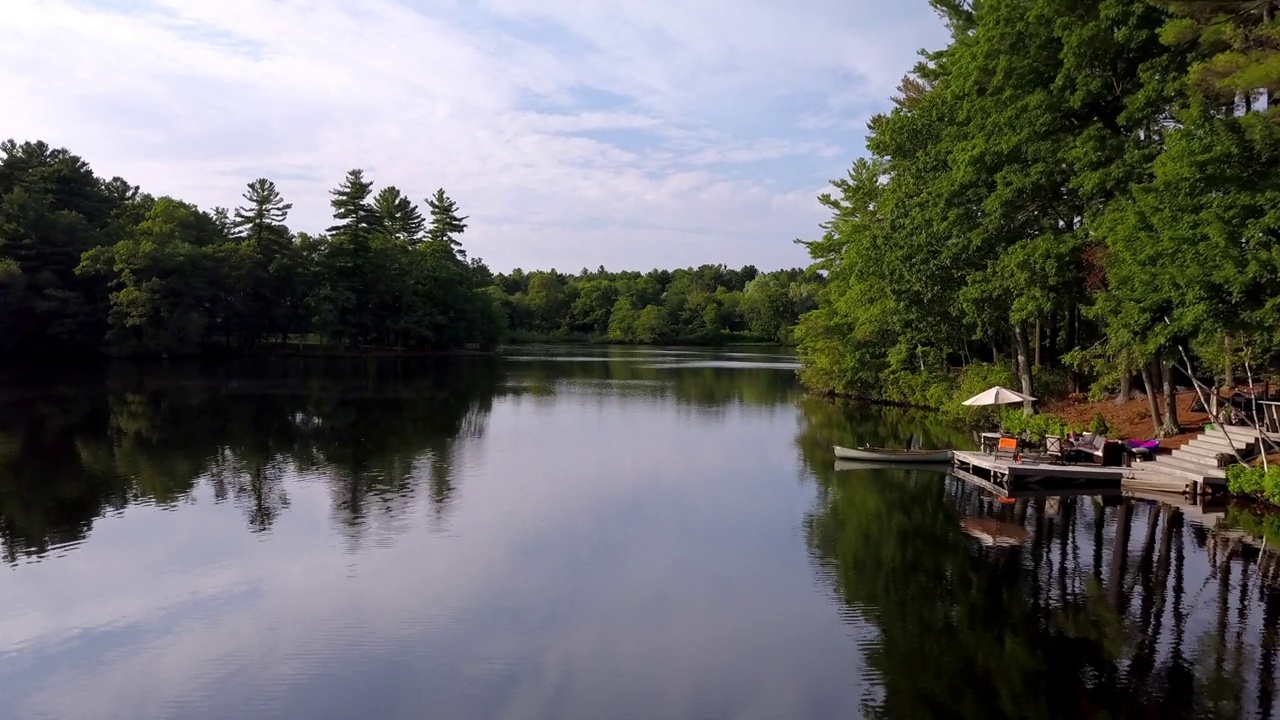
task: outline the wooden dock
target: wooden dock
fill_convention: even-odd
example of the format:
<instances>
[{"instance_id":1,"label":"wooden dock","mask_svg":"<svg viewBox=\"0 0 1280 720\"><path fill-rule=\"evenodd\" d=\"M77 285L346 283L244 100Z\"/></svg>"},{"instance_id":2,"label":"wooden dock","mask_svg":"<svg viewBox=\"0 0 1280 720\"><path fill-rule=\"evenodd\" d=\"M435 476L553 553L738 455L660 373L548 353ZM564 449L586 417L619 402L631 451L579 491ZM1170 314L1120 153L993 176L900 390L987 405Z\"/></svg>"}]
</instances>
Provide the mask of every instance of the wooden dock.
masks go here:
<instances>
[{"instance_id":1,"label":"wooden dock","mask_svg":"<svg viewBox=\"0 0 1280 720\"><path fill-rule=\"evenodd\" d=\"M957 476L978 484L1007 497L1028 496L1047 493L1058 495L1097 495L1120 494L1127 468L1024 462L998 459L993 455L970 451L954 451L953 456L954 471Z\"/></svg>"}]
</instances>

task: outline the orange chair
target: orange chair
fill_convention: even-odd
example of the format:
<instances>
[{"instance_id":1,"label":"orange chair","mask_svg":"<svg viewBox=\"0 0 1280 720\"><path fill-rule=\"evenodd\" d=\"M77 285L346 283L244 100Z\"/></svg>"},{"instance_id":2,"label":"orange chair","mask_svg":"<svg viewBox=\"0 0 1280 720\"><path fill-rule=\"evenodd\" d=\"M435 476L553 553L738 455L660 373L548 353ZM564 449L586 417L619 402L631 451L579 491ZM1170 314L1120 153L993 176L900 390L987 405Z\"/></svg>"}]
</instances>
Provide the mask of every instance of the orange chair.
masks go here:
<instances>
[{"instance_id":1,"label":"orange chair","mask_svg":"<svg viewBox=\"0 0 1280 720\"><path fill-rule=\"evenodd\" d=\"M995 459L1000 459L1005 458L1016 462L1018 459L1018 441L1016 437L1007 436L999 438L995 452Z\"/></svg>"}]
</instances>

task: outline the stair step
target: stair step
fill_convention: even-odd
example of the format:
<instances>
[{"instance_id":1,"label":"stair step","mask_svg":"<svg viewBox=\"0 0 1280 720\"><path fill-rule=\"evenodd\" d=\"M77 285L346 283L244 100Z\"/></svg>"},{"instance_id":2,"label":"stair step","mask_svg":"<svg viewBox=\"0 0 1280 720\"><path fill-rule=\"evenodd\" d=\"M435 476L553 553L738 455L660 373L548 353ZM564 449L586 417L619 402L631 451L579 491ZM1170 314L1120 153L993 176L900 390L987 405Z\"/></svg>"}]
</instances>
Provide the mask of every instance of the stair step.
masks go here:
<instances>
[{"instance_id":1,"label":"stair step","mask_svg":"<svg viewBox=\"0 0 1280 720\"><path fill-rule=\"evenodd\" d=\"M1208 430L1192 440L1198 440L1226 445L1229 444L1239 448L1256 443L1257 437L1250 428L1233 428L1226 434L1220 429Z\"/></svg>"},{"instance_id":2,"label":"stair step","mask_svg":"<svg viewBox=\"0 0 1280 720\"><path fill-rule=\"evenodd\" d=\"M1196 479L1215 478L1220 480L1226 477L1225 470L1220 468L1207 466L1197 462L1174 456L1161 456L1152 462L1160 472L1173 471Z\"/></svg>"},{"instance_id":3,"label":"stair step","mask_svg":"<svg viewBox=\"0 0 1280 720\"><path fill-rule=\"evenodd\" d=\"M1230 452L1234 449L1224 443L1220 444L1215 442L1207 442L1198 441L1194 442L1189 442L1183 446L1174 448L1174 452L1181 450L1188 450L1207 455L1219 454L1219 452ZM1243 451L1243 448L1238 449Z\"/></svg>"},{"instance_id":4,"label":"stair step","mask_svg":"<svg viewBox=\"0 0 1280 720\"><path fill-rule=\"evenodd\" d=\"M1187 449L1210 453L1230 453L1234 451L1244 451L1250 449L1251 446L1246 445L1242 446L1233 446L1223 443L1211 442L1198 439L1183 445L1180 449Z\"/></svg>"},{"instance_id":5,"label":"stair step","mask_svg":"<svg viewBox=\"0 0 1280 720\"><path fill-rule=\"evenodd\" d=\"M1192 439L1185 444L1189 445L1194 444L1227 448L1232 447L1241 447L1250 444L1250 440L1239 437L1233 436L1229 442L1226 437L1219 435L1202 435Z\"/></svg>"},{"instance_id":6,"label":"stair step","mask_svg":"<svg viewBox=\"0 0 1280 720\"><path fill-rule=\"evenodd\" d=\"M1206 448L1199 446L1183 446L1172 451L1171 457L1186 459L1193 462L1199 462L1211 468L1217 468L1217 456L1221 453L1230 454L1230 450L1214 448Z\"/></svg>"}]
</instances>

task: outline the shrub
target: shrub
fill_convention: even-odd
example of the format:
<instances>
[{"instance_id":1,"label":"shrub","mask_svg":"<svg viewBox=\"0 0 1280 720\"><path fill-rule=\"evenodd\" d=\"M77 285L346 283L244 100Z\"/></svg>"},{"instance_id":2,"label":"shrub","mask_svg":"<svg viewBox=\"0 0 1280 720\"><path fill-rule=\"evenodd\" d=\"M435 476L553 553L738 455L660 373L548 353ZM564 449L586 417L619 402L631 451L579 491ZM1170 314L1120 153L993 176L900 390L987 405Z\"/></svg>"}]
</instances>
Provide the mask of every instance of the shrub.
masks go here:
<instances>
[{"instance_id":1,"label":"shrub","mask_svg":"<svg viewBox=\"0 0 1280 720\"><path fill-rule=\"evenodd\" d=\"M1101 412L1096 412L1090 424L1089 429L1090 432L1096 435L1101 435L1105 436L1109 433L1110 429L1106 421Z\"/></svg>"},{"instance_id":2,"label":"shrub","mask_svg":"<svg viewBox=\"0 0 1280 720\"><path fill-rule=\"evenodd\" d=\"M1017 435L1025 434L1038 441L1042 441L1047 434L1062 437L1079 429L1060 416L1049 414L1040 414L1028 416L1017 410L1006 409L1001 418L1001 424L1005 432Z\"/></svg>"},{"instance_id":3,"label":"shrub","mask_svg":"<svg viewBox=\"0 0 1280 720\"><path fill-rule=\"evenodd\" d=\"M1228 489L1234 494L1251 496L1264 500L1273 504L1280 505L1280 467L1273 467L1264 472L1263 468L1240 465L1233 465L1227 469Z\"/></svg>"}]
</instances>

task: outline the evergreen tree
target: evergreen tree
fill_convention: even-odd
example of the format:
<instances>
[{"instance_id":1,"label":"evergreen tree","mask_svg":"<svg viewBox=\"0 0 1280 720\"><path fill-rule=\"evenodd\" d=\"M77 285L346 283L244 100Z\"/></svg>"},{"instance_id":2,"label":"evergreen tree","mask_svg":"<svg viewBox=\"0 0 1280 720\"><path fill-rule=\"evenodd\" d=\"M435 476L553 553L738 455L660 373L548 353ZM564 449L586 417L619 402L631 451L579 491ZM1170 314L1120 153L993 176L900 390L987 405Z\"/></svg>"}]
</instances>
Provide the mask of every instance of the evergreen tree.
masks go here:
<instances>
[{"instance_id":1,"label":"evergreen tree","mask_svg":"<svg viewBox=\"0 0 1280 720\"><path fill-rule=\"evenodd\" d=\"M363 170L353 169L348 172L342 184L331 192L331 203L337 223L326 230L334 240L341 239L355 246L367 247L371 239L372 232L380 226L380 217L368 200L372 192L372 182L365 180Z\"/></svg>"},{"instance_id":2,"label":"evergreen tree","mask_svg":"<svg viewBox=\"0 0 1280 720\"><path fill-rule=\"evenodd\" d=\"M385 234L394 241L414 246L421 242L426 225L425 221L417 207L396 186L388 186L380 191L374 198L373 205L379 216L381 225Z\"/></svg>"},{"instance_id":3,"label":"evergreen tree","mask_svg":"<svg viewBox=\"0 0 1280 720\"><path fill-rule=\"evenodd\" d=\"M260 178L250 183L243 197L247 205L235 209L232 227L232 234L256 246L260 254L271 259L281 254L289 241L289 231L285 224L292 204L284 202L275 184L266 178Z\"/></svg>"},{"instance_id":4,"label":"evergreen tree","mask_svg":"<svg viewBox=\"0 0 1280 720\"><path fill-rule=\"evenodd\" d=\"M465 257L466 253L457 237L463 233L467 227L465 223L467 216L459 216L457 203L449 198L442 187L431 197L426 200L430 213L431 221L427 236L430 241L449 245L459 257Z\"/></svg>"},{"instance_id":5,"label":"evergreen tree","mask_svg":"<svg viewBox=\"0 0 1280 720\"><path fill-rule=\"evenodd\" d=\"M292 205L284 201L274 183L264 177L249 183L243 197L246 204L235 210L231 233L245 246L245 277L242 282L243 295L235 308L240 315L244 343L254 345L268 335L281 336L287 334L290 299L295 292L296 277L291 273L287 255L292 251L290 231L285 223Z\"/></svg>"}]
</instances>

